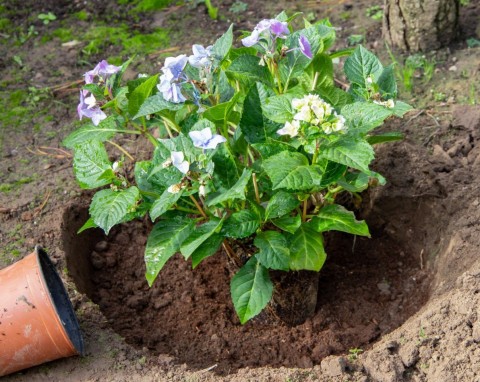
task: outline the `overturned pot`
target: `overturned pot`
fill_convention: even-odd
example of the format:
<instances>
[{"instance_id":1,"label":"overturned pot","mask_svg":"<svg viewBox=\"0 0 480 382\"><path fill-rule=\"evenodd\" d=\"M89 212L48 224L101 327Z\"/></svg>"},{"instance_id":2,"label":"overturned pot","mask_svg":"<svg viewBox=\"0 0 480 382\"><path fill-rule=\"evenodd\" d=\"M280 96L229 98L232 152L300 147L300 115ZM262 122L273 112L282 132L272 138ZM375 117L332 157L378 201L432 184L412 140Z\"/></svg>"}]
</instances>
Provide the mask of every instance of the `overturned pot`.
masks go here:
<instances>
[{"instance_id":1,"label":"overturned pot","mask_svg":"<svg viewBox=\"0 0 480 382\"><path fill-rule=\"evenodd\" d=\"M82 355L84 350L81 331L72 306L62 282L46 252L37 246L32 253L16 263L0 271L0 377L23 369L57 359L74 355Z\"/></svg>"}]
</instances>

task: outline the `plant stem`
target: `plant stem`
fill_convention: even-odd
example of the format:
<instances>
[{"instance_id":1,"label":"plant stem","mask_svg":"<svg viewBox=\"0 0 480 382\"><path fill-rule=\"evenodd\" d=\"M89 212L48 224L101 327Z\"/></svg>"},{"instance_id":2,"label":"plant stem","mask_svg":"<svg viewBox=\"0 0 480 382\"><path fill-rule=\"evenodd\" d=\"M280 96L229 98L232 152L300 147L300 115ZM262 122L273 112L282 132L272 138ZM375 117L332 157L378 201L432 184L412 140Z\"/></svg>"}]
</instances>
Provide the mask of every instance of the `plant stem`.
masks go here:
<instances>
[{"instance_id":1,"label":"plant stem","mask_svg":"<svg viewBox=\"0 0 480 382\"><path fill-rule=\"evenodd\" d=\"M201 206L197 201L193 195L190 195L190 198L194 203L196 207L202 216L207 219L208 217L205 212Z\"/></svg>"},{"instance_id":2,"label":"plant stem","mask_svg":"<svg viewBox=\"0 0 480 382\"><path fill-rule=\"evenodd\" d=\"M257 182L256 173L252 173L252 179L254 187L255 194L256 200L258 204L262 204L261 203L259 195L258 185Z\"/></svg>"},{"instance_id":3,"label":"plant stem","mask_svg":"<svg viewBox=\"0 0 480 382\"><path fill-rule=\"evenodd\" d=\"M153 145L155 147L159 146L159 142L147 131L146 131L143 133Z\"/></svg>"},{"instance_id":4,"label":"plant stem","mask_svg":"<svg viewBox=\"0 0 480 382\"><path fill-rule=\"evenodd\" d=\"M312 84L311 91L314 91L318 80L319 74L319 72L315 72L314 78Z\"/></svg>"},{"instance_id":5,"label":"plant stem","mask_svg":"<svg viewBox=\"0 0 480 382\"><path fill-rule=\"evenodd\" d=\"M302 222L305 222L307 214L308 199L306 199L305 201L304 199L303 205Z\"/></svg>"},{"instance_id":6,"label":"plant stem","mask_svg":"<svg viewBox=\"0 0 480 382\"><path fill-rule=\"evenodd\" d=\"M134 157L130 155L127 151L120 146L114 142L109 140L105 141L107 142L114 146L128 157L130 160L134 162L135 161Z\"/></svg>"},{"instance_id":7,"label":"plant stem","mask_svg":"<svg viewBox=\"0 0 480 382\"><path fill-rule=\"evenodd\" d=\"M222 244L223 247L229 258L240 268L241 266L241 264L239 260L235 255L235 253L226 240L227 239L225 239Z\"/></svg>"}]
</instances>

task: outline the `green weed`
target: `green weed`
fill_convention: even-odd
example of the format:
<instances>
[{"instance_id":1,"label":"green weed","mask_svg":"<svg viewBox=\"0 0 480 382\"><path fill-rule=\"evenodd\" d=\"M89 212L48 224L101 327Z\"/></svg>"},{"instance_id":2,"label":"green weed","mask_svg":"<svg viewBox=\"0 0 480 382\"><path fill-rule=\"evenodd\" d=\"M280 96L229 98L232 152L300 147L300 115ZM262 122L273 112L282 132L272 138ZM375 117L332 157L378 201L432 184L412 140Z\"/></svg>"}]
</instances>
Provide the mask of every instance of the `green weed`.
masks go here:
<instances>
[{"instance_id":1,"label":"green weed","mask_svg":"<svg viewBox=\"0 0 480 382\"><path fill-rule=\"evenodd\" d=\"M248 8L248 4L240 0L236 0L232 5L229 10L231 12L237 14L245 12Z\"/></svg>"},{"instance_id":2,"label":"green weed","mask_svg":"<svg viewBox=\"0 0 480 382\"><path fill-rule=\"evenodd\" d=\"M52 21L56 20L56 16L51 12L49 12L46 14L42 13L37 16L38 19L43 21L43 24L46 25L47 25Z\"/></svg>"},{"instance_id":3,"label":"green weed","mask_svg":"<svg viewBox=\"0 0 480 382\"><path fill-rule=\"evenodd\" d=\"M382 19L383 17L383 9L382 7L378 5L375 5L368 8L367 8L366 12L366 16L372 18L372 19L377 21Z\"/></svg>"},{"instance_id":4,"label":"green weed","mask_svg":"<svg viewBox=\"0 0 480 382\"><path fill-rule=\"evenodd\" d=\"M360 348L351 348L353 349L349 349L349 353L348 360L352 362L358 359L358 357L364 350Z\"/></svg>"}]
</instances>

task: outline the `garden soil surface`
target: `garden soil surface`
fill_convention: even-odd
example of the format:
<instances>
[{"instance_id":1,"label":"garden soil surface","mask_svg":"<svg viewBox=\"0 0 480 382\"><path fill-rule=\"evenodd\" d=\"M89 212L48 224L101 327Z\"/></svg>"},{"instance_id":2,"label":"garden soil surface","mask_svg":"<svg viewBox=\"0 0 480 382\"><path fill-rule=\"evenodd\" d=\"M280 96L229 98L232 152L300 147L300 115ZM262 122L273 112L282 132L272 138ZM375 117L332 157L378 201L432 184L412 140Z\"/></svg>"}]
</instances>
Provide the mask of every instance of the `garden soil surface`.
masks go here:
<instances>
[{"instance_id":1,"label":"garden soil surface","mask_svg":"<svg viewBox=\"0 0 480 382\"><path fill-rule=\"evenodd\" d=\"M7 266L30 252L37 243L46 248L66 285L85 337L86 356L58 360L6 377L2 381L372 381L480 381L480 106L473 104L480 101L480 47L468 48L464 40L479 36L480 1L473 1L461 10L462 31L458 43L436 52L437 70L429 84L417 78L413 92L403 94L416 108L402 119L390 119L382 129L403 132L405 140L378 146L373 169L386 176L388 184L368 190L354 209L357 217L367 220L373 237L369 239L334 233L326 237L327 262L320 273L317 308L314 316L293 328L264 313L242 327L237 319L229 296L230 267L221 251L192 271L191 264L178 255L167 264L151 288L145 283L143 253L151 223L146 219L112 229L108 237L95 229L76 234L87 218L91 193L80 191L73 178L70 153L60 151L62 139L74 128L77 86L71 86L88 68L79 58L79 46L63 46L55 39L40 46L34 38L19 48L2 39L0 66L2 82L10 92L32 86L54 88L54 98L38 102L38 107L48 109L52 118L36 117L16 129L1 126L0 192L0 267ZM187 51L192 42L208 45L234 21L237 29L251 30L260 19L274 15L284 8L330 18L339 29L338 47L345 46L351 34L363 34L368 48L376 50L386 64L389 59L381 42L380 23L364 15L375 1L246 2L249 8L241 14L229 10L234 1L223 1L219 11L225 20L211 21L201 4L194 8L178 5L134 19L124 18L143 29L153 25L170 29L173 56ZM101 18L121 7L113 1L57 2L29 2L28 12L51 12L83 28L82 21L68 19L69 14L83 9ZM142 71L158 71L164 56L159 53L133 67L131 77ZM124 139L122 143L136 158L149 154L143 143ZM14 70L14 55L24 60L21 74ZM24 23L28 13L19 9L16 22ZM40 34L52 25L37 25ZM112 159L121 154L111 150Z\"/></svg>"}]
</instances>

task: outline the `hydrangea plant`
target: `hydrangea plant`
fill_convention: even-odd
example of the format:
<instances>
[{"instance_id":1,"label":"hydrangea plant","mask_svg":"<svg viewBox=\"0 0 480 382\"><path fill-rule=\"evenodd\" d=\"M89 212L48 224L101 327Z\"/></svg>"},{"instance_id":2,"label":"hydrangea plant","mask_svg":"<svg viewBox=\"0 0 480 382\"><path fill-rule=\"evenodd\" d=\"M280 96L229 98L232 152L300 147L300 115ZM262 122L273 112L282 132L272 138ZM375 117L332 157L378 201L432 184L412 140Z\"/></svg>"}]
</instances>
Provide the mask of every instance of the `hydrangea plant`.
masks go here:
<instances>
[{"instance_id":1,"label":"hydrangea plant","mask_svg":"<svg viewBox=\"0 0 480 382\"><path fill-rule=\"evenodd\" d=\"M357 219L352 212L336 202L340 193L358 194L373 184L384 184L385 178L368 168L374 157L373 144L399 139L399 134L375 134L373 130L391 116L401 116L411 108L407 104L396 100L397 90L392 66L384 67L375 55L360 45L354 50L330 51L335 39L335 30L326 19L312 24L306 21L303 29L294 30L292 21L299 15L289 17L283 12L274 19L261 20L253 31L235 44L231 26L212 46L193 45L191 55L184 54L166 59L160 73L141 76L124 84L122 78L130 60L118 68L103 61L85 75L85 85L80 92L79 117L90 121L66 137L64 145L74 150L73 170L81 188L98 190L91 201L89 219L82 228L100 227L107 235L113 226L148 215L154 224L145 248L146 278L151 286L164 265L178 251L196 267L206 258L218 252L220 248L239 265L239 271L232 277L230 286L233 305L242 324L261 312L271 299L273 287L268 270L294 271L303 270L320 271L326 259L323 232L334 230L365 236L370 236L366 223ZM130 154L111 139L119 135L131 134L146 137L153 146L151 160L135 161ZM343 69L348 82L348 89L336 86L333 63L346 56ZM230 245L236 240L248 244L248 258L240 259ZM119 160L112 162L104 146L107 141L120 150ZM133 171L127 171L129 160L134 162Z\"/></svg>"}]
</instances>

